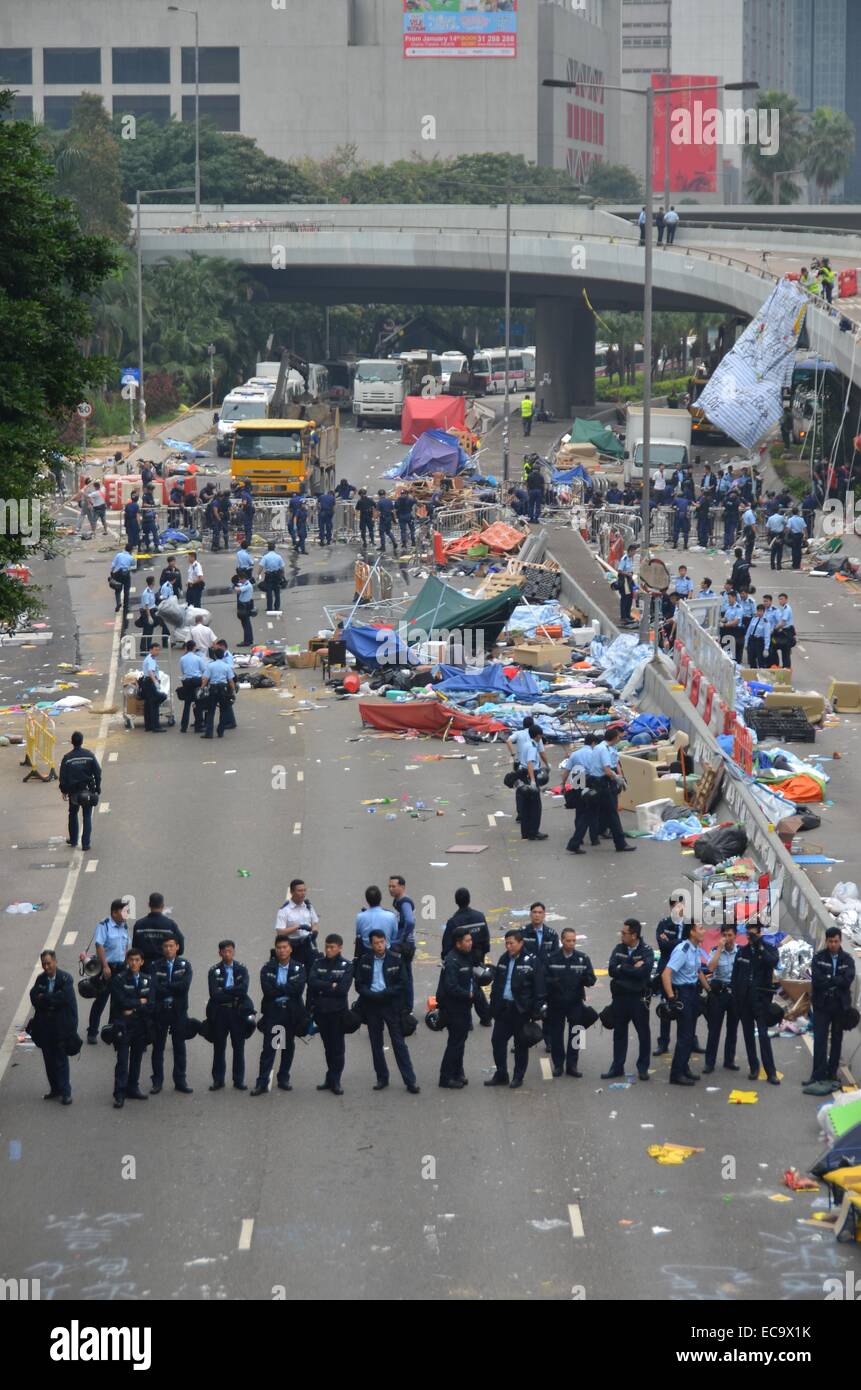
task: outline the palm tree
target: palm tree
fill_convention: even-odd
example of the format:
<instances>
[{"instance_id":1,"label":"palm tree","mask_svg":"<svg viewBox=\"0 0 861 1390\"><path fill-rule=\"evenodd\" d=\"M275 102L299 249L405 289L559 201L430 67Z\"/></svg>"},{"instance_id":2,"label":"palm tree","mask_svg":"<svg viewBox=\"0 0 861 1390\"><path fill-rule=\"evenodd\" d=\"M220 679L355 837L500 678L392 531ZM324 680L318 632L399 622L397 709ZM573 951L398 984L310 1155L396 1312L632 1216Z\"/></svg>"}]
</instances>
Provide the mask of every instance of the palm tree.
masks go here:
<instances>
[{"instance_id":1,"label":"palm tree","mask_svg":"<svg viewBox=\"0 0 861 1390\"><path fill-rule=\"evenodd\" d=\"M808 128L807 149L803 164L804 173L815 183L823 203L827 203L829 190L844 177L851 167L855 142L854 128L846 113L826 107L818 107L813 113Z\"/></svg>"},{"instance_id":2,"label":"palm tree","mask_svg":"<svg viewBox=\"0 0 861 1390\"><path fill-rule=\"evenodd\" d=\"M748 199L755 204L791 203L801 196L801 186L794 182L793 175L798 172L806 151L806 135L803 118L795 98L784 92L768 90L759 94L756 107L776 114L779 120L779 143L775 153L766 156L758 145L746 146L747 179L745 189Z\"/></svg>"}]
</instances>

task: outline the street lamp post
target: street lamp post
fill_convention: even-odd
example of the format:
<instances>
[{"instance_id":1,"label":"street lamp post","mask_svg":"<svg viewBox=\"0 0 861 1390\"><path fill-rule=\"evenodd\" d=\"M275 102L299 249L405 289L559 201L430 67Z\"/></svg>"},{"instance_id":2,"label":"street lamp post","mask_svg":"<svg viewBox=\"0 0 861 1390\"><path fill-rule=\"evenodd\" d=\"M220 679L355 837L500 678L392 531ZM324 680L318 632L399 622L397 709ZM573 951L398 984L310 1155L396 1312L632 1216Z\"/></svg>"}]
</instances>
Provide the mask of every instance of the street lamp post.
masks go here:
<instances>
[{"instance_id":1,"label":"street lamp post","mask_svg":"<svg viewBox=\"0 0 861 1390\"><path fill-rule=\"evenodd\" d=\"M670 110L671 100L669 96L665 99L664 108L664 205L665 213L670 207L671 187L670 160L671 156L670 135ZM672 86L672 47L671 43L672 25L672 0L666 0L667 10L667 36L666 40L667 60L667 85Z\"/></svg>"},{"instance_id":2,"label":"street lamp post","mask_svg":"<svg viewBox=\"0 0 861 1390\"><path fill-rule=\"evenodd\" d=\"M216 351L216 344L210 343L207 349L209 360L209 406L210 412L214 407L214 359Z\"/></svg>"},{"instance_id":3,"label":"street lamp post","mask_svg":"<svg viewBox=\"0 0 861 1390\"><path fill-rule=\"evenodd\" d=\"M509 184L506 191L506 210L505 291L504 332L505 354L504 377L504 409L502 438L503 450L503 484L506 491L510 477L510 343L511 321L511 188Z\"/></svg>"},{"instance_id":4,"label":"street lamp post","mask_svg":"<svg viewBox=\"0 0 861 1390\"><path fill-rule=\"evenodd\" d=\"M144 377L143 320L143 289L141 223L141 198L163 194L180 195L190 194L195 190L188 188L171 189L136 190L136 217L137 289L138 347L139 384L138 407L138 425L141 444L145 442L146 412Z\"/></svg>"},{"instance_id":5,"label":"street lamp post","mask_svg":"<svg viewBox=\"0 0 861 1390\"><path fill-rule=\"evenodd\" d=\"M642 519L641 562L648 558L650 537L651 495L650 465L652 372L653 268L652 246L654 179L652 148L654 125L654 97L700 91L733 91L757 89L759 84L751 81L720 84L699 84L681 88L659 88L633 89L605 85L604 90L624 92L646 98L645 210L646 214L644 258L643 396ZM647 607L643 606L640 625L640 640L645 641L648 637L650 615ZM578 84L559 79L544 79L543 86L570 90Z\"/></svg>"},{"instance_id":6,"label":"street lamp post","mask_svg":"<svg viewBox=\"0 0 861 1390\"><path fill-rule=\"evenodd\" d=\"M195 9L188 8L175 5L168 5L168 11L194 15L195 91L195 173L194 177L195 217L199 223L201 212L200 152L199 55L199 12Z\"/></svg>"}]
</instances>

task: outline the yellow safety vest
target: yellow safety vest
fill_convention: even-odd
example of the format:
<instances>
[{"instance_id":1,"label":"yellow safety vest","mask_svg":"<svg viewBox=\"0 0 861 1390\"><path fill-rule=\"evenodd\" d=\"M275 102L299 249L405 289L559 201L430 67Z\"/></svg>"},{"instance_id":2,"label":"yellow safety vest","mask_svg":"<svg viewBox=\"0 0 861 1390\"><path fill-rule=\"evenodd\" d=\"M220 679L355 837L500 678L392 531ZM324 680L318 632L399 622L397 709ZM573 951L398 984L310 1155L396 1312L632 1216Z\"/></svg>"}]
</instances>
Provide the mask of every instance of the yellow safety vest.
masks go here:
<instances>
[{"instance_id":1,"label":"yellow safety vest","mask_svg":"<svg viewBox=\"0 0 861 1390\"><path fill-rule=\"evenodd\" d=\"M528 418L532 416L534 411L534 401L530 398L525 398L521 404L521 414L523 418Z\"/></svg>"}]
</instances>

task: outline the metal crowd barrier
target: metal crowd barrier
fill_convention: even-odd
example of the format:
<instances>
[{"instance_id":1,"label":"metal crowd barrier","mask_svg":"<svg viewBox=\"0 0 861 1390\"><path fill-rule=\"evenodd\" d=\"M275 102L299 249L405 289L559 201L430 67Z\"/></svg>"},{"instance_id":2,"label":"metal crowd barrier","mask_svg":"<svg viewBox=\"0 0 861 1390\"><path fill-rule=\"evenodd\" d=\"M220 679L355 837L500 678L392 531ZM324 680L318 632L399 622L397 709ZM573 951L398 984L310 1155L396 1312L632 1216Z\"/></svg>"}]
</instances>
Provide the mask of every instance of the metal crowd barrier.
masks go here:
<instances>
[{"instance_id":1,"label":"metal crowd barrier","mask_svg":"<svg viewBox=\"0 0 861 1390\"><path fill-rule=\"evenodd\" d=\"M30 769L22 780L26 782L35 777L44 782L57 779L55 764L56 730L54 721L43 710L33 710L26 715L25 756L20 765Z\"/></svg>"},{"instance_id":2,"label":"metal crowd barrier","mask_svg":"<svg viewBox=\"0 0 861 1390\"><path fill-rule=\"evenodd\" d=\"M433 529L441 533L443 540L450 540L468 534L473 531L479 531L503 518L503 507L497 504L487 503L474 503L457 508L441 509L435 512L433 520Z\"/></svg>"}]
</instances>

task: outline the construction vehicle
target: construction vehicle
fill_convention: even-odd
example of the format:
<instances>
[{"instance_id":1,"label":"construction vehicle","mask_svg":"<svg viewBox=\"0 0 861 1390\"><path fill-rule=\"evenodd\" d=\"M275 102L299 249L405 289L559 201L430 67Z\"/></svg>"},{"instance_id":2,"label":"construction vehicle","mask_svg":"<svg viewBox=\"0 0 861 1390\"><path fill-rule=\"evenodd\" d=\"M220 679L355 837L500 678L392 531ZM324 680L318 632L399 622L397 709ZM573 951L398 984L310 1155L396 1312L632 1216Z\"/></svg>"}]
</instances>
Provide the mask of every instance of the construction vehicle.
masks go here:
<instances>
[{"instance_id":1,"label":"construction vehicle","mask_svg":"<svg viewBox=\"0 0 861 1390\"><path fill-rule=\"evenodd\" d=\"M319 426L316 421L285 418L264 418L238 421L234 432L231 465L231 480L250 483L256 497L284 497L301 493L316 496L334 487L336 477L335 458L339 441L339 424L336 412L335 423Z\"/></svg>"}]
</instances>

